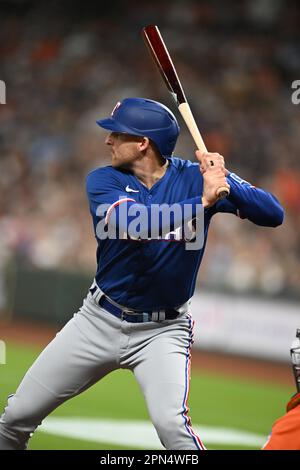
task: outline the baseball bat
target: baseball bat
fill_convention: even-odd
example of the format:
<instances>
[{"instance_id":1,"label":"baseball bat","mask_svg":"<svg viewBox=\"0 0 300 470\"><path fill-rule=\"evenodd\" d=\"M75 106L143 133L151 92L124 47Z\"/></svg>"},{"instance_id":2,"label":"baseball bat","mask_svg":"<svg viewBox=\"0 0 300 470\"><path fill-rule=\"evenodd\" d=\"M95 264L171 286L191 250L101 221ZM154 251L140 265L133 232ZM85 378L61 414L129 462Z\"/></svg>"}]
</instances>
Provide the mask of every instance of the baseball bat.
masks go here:
<instances>
[{"instance_id":1,"label":"baseball bat","mask_svg":"<svg viewBox=\"0 0 300 470\"><path fill-rule=\"evenodd\" d=\"M165 82L167 87L171 94L189 130L198 149L202 152L207 152L207 149L196 123L192 113L179 78L167 48L157 26L155 25L149 25L143 28L142 33L145 43L149 50ZM226 187L220 187L217 191L217 195L219 199L223 199L229 195L229 189Z\"/></svg>"}]
</instances>

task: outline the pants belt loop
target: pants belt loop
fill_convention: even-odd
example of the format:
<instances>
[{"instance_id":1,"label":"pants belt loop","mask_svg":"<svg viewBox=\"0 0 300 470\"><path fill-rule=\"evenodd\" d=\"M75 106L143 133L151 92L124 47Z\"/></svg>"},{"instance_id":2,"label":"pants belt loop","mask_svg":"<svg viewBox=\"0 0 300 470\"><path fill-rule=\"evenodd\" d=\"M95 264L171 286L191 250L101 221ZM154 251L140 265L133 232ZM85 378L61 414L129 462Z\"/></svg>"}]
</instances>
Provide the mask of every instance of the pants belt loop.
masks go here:
<instances>
[{"instance_id":1,"label":"pants belt loop","mask_svg":"<svg viewBox=\"0 0 300 470\"><path fill-rule=\"evenodd\" d=\"M100 289L97 289L95 293L95 297L94 297L97 303L99 304L100 298L101 300L102 295L104 295Z\"/></svg>"},{"instance_id":2,"label":"pants belt loop","mask_svg":"<svg viewBox=\"0 0 300 470\"><path fill-rule=\"evenodd\" d=\"M166 316L165 310L160 310L162 311L158 311L158 321L164 321Z\"/></svg>"},{"instance_id":3,"label":"pants belt loop","mask_svg":"<svg viewBox=\"0 0 300 470\"><path fill-rule=\"evenodd\" d=\"M155 322L160 322L165 320L166 319L166 315L165 310L161 310L157 311L153 311L151 316L151 320Z\"/></svg>"},{"instance_id":4,"label":"pants belt loop","mask_svg":"<svg viewBox=\"0 0 300 470\"><path fill-rule=\"evenodd\" d=\"M99 302L102 296L105 295L101 289L100 289L96 283L96 281L94 280L90 290L91 293L96 302L99 304ZM94 289L94 292L91 292L91 290L93 291Z\"/></svg>"},{"instance_id":5,"label":"pants belt loop","mask_svg":"<svg viewBox=\"0 0 300 470\"><path fill-rule=\"evenodd\" d=\"M152 321L156 322L159 321L159 311L153 311L152 314Z\"/></svg>"}]
</instances>

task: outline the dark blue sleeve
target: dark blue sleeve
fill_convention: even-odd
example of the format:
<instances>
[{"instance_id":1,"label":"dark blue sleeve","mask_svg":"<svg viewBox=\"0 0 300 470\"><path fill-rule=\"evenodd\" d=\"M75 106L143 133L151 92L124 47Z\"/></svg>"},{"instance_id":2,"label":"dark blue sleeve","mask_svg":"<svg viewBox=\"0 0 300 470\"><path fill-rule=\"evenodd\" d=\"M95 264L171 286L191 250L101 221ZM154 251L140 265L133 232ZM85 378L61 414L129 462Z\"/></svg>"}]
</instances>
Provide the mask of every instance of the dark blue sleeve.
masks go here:
<instances>
[{"instance_id":1,"label":"dark blue sleeve","mask_svg":"<svg viewBox=\"0 0 300 470\"><path fill-rule=\"evenodd\" d=\"M275 196L268 192L253 186L233 173L229 173L227 180L230 186L230 194L227 199L223 199L215 204L213 213L219 212L234 213L242 218L246 218L257 225L264 226L275 227L282 224L284 217L284 210Z\"/></svg>"},{"instance_id":2,"label":"dark blue sleeve","mask_svg":"<svg viewBox=\"0 0 300 470\"><path fill-rule=\"evenodd\" d=\"M117 201L123 198L131 201L135 201L134 197L130 196L125 190L121 180L117 178L112 168L108 167L99 168L89 173L86 179L86 190L92 215L96 215L99 205L105 205L108 207Z\"/></svg>"}]
</instances>

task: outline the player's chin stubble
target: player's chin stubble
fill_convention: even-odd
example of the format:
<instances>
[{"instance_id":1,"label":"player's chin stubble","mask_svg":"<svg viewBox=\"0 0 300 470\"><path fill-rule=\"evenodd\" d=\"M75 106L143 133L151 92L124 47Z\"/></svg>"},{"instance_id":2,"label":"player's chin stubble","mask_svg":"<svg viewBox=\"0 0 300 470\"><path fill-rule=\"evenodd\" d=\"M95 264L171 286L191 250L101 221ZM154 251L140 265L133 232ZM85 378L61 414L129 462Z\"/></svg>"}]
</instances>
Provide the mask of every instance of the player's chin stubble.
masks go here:
<instances>
[{"instance_id":1,"label":"player's chin stubble","mask_svg":"<svg viewBox=\"0 0 300 470\"><path fill-rule=\"evenodd\" d=\"M124 161L123 160L119 158L113 157L112 160L112 167L116 168L127 169L129 168L128 162Z\"/></svg>"},{"instance_id":2,"label":"player's chin stubble","mask_svg":"<svg viewBox=\"0 0 300 470\"><path fill-rule=\"evenodd\" d=\"M132 166L132 159L125 156L116 156L116 154L112 152L112 167L116 168L120 168L125 170L130 171L130 170Z\"/></svg>"}]
</instances>

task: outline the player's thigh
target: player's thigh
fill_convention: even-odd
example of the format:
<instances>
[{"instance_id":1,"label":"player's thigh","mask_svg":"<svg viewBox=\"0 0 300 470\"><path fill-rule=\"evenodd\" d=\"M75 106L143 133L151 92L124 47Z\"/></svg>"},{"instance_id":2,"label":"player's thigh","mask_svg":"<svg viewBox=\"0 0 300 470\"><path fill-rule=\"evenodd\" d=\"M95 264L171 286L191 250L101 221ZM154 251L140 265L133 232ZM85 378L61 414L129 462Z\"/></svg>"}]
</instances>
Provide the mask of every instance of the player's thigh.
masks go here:
<instances>
[{"instance_id":1,"label":"player's thigh","mask_svg":"<svg viewBox=\"0 0 300 470\"><path fill-rule=\"evenodd\" d=\"M84 307L72 318L43 351L25 375L15 394L9 397L8 404L0 420L0 425L7 435L13 433L25 441L46 416L62 403L85 390L117 367L117 362L114 349L115 345L114 339L117 322L114 323L110 316L102 315L99 311L97 316L89 314L88 302L85 302Z\"/></svg>"},{"instance_id":2,"label":"player's thigh","mask_svg":"<svg viewBox=\"0 0 300 470\"><path fill-rule=\"evenodd\" d=\"M154 404L157 399L159 403L166 401L172 402L174 407L181 407L183 401L188 393L190 377L191 355L191 348L193 341L193 335L192 324L189 318L184 318L179 321L167 323L160 333L155 335L152 340L147 342L147 345L141 350L139 358L133 371L147 401Z\"/></svg>"},{"instance_id":3,"label":"player's thigh","mask_svg":"<svg viewBox=\"0 0 300 470\"><path fill-rule=\"evenodd\" d=\"M27 385L32 389L34 383L38 384L49 392L55 397L59 399L64 399L79 393L108 373L115 368L116 361L114 360L110 337L108 329L104 332L98 324L94 324L85 315L77 314L71 319L42 352L28 371L19 387L19 391L26 389Z\"/></svg>"}]
</instances>

